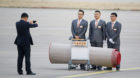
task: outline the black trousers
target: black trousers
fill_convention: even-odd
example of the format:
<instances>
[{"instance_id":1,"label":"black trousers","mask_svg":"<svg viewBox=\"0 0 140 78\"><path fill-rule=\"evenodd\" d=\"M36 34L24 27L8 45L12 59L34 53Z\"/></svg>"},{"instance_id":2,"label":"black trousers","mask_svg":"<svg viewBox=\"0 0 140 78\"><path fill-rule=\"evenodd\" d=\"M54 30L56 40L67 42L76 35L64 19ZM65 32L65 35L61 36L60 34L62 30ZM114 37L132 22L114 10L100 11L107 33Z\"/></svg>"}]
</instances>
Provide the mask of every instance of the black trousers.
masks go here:
<instances>
[{"instance_id":1,"label":"black trousers","mask_svg":"<svg viewBox=\"0 0 140 78\"><path fill-rule=\"evenodd\" d=\"M109 49L110 48L117 49L119 52L120 50L120 44L113 44L108 41L107 44Z\"/></svg>"},{"instance_id":2,"label":"black trousers","mask_svg":"<svg viewBox=\"0 0 140 78\"><path fill-rule=\"evenodd\" d=\"M103 47L103 43L97 42L90 42L91 46L94 47Z\"/></svg>"},{"instance_id":3,"label":"black trousers","mask_svg":"<svg viewBox=\"0 0 140 78\"><path fill-rule=\"evenodd\" d=\"M22 70L23 60L24 56L25 58L26 72L29 73L31 72L31 67L30 58L30 54L31 50L30 45L26 45L22 46L18 45L17 47L18 53L17 65L17 69L18 73L22 73L23 71Z\"/></svg>"}]
</instances>

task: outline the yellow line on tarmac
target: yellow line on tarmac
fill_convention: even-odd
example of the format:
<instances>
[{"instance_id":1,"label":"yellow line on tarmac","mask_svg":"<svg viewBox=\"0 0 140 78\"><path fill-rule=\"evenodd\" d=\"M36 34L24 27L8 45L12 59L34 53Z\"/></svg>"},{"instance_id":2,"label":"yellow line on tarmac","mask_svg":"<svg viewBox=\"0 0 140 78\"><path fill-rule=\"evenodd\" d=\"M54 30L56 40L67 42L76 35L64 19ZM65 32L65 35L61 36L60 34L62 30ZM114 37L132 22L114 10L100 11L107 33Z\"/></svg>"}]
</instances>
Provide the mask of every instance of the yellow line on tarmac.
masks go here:
<instances>
[{"instance_id":1,"label":"yellow line on tarmac","mask_svg":"<svg viewBox=\"0 0 140 78\"><path fill-rule=\"evenodd\" d=\"M139 70L140 68L140 67L134 67L136 68L131 68L121 69L121 71L133 70Z\"/></svg>"},{"instance_id":2,"label":"yellow line on tarmac","mask_svg":"<svg viewBox=\"0 0 140 78\"><path fill-rule=\"evenodd\" d=\"M106 71L101 71L88 73L79 74L67 76L61 77L59 78L71 78L80 77L92 75L105 73L114 72L116 72L111 70L109 71L104 70ZM137 68L131 68L121 69L120 71L135 70L139 70L140 68L140 67L135 67Z\"/></svg>"}]
</instances>

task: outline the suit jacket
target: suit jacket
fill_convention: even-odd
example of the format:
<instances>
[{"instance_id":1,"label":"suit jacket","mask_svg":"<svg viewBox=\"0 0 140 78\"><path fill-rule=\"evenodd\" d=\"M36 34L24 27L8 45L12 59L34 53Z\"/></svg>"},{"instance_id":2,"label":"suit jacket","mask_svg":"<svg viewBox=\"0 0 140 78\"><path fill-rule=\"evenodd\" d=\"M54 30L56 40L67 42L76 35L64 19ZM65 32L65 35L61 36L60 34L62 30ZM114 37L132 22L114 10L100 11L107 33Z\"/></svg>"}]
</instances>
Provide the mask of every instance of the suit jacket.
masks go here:
<instances>
[{"instance_id":1,"label":"suit jacket","mask_svg":"<svg viewBox=\"0 0 140 78\"><path fill-rule=\"evenodd\" d=\"M14 43L17 45L31 45L29 44L33 45L33 41L30 33L30 28L33 28L39 26L36 24L31 24L28 22L23 21L25 20L21 20L17 22L16 23L17 36Z\"/></svg>"},{"instance_id":2,"label":"suit jacket","mask_svg":"<svg viewBox=\"0 0 140 78\"><path fill-rule=\"evenodd\" d=\"M96 28L95 24L95 20L93 20L90 22L89 35L90 42L96 42L103 43L103 40L106 40L106 37L105 33L106 35L105 29L106 31L106 24L104 20L100 19Z\"/></svg>"},{"instance_id":3,"label":"suit jacket","mask_svg":"<svg viewBox=\"0 0 140 78\"><path fill-rule=\"evenodd\" d=\"M82 19L80 23L80 26L77 26L78 19L76 19L72 21L71 30L73 37L74 39L76 35L77 37L78 35L81 39L85 39L86 38L85 35L87 30L88 24L88 22L86 20Z\"/></svg>"},{"instance_id":4,"label":"suit jacket","mask_svg":"<svg viewBox=\"0 0 140 78\"><path fill-rule=\"evenodd\" d=\"M113 30L112 28L112 22L108 22L106 28L106 35L108 40L111 38L112 38L115 43L116 44L120 44L120 38L121 26L121 22L120 24L117 20L115 24L114 25ZM110 41L108 41L108 42L109 42Z\"/></svg>"}]
</instances>

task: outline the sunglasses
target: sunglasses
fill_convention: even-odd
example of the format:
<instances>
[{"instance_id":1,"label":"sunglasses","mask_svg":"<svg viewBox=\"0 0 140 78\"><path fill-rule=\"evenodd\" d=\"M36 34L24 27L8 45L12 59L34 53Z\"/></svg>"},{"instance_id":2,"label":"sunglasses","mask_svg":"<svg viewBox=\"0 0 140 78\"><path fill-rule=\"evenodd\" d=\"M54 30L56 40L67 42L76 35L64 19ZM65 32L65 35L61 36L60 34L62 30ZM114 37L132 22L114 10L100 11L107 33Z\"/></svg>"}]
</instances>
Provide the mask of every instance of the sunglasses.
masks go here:
<instances>
[{"instance_id":1,"label":"sunglasses","mask_svg":"<svg viewBox=\"0 0 140 78\"><path fill-rule=\"evenodd\" d=\"M80 15L84 15L82 14L77 14Z\"/></svg>"}]
</instances>

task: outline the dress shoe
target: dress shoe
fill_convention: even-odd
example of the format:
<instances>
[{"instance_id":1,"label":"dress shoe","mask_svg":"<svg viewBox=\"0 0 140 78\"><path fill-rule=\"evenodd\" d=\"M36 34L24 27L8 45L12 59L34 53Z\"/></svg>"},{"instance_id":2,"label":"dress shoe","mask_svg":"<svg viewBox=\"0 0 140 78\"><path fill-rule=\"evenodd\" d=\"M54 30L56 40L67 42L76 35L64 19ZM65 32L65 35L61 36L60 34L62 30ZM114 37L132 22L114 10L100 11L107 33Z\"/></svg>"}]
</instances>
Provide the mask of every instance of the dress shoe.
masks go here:
<instances>
[{"instance_id":1,"label":"dress shoe","mask_svg":"<svg viewBox=\"0 0 140 78\"><path fill-rule=\"evenodd\" d=\"M23 75L23 71L18 71L19 76L20 75Z\"/></svg>"},{"instance_id":2,"label":"dress shoe","mask_svg":"<svg viewBox=\"0 0 140 78\"><path fill-rule=\"evenodd\" d=\"M117 71L120 71L120 65L117 65L116 68Z\"/></svg>"},{"instance_id":3,"label":"dress shoe","mask_svg":"<svg viewBox=\"0 0 140 78\"><path fill-rule=\"evenodd\" d=\"M31 73L27 73L27 75L36 75L36 73L30 72Z\"/></svg>"},{"instance_id":4,"label":"dress shoe","mask_svg":"<svg viewBox=\"0 0 140 78\"><path fill-rule=\"evenodd\" d=\"M99 70L102 70L102 66L97 66L98 71Z\"/></svg>"},{"instance_id":5,"label":"dress shoe","mask_svg":"<svg viewBox=\"0 0 140 78\"><path fill-rule=\"evenodd\" d=\"M85 67L80 67L81 70L85 70Z\"/></svg>"},{"instance_id":6,"label":"dress shoe","mask_svg":"<svg viewBox=\"0 0 140 78\"><path fill-rule=\"evenodd\" d=\"M81 70L85 70L85 65L84 64L80 64L80 68Z\"/></svg>"},{"instance_id":7,"label":"dress shoe","mask_svg":"<svg viewBox=\"0 0 140 78\"><path fill-rule=\"evenodd\" d=\"M120 68L116 68L117 71L120 71Z\"/></svg>"},{"instance_id":8,"label":"dress shoe","mask_svg":"<svg viewBox=\"0 0 140 78\"><path fill-rule=\"evenodd\" d=\"M19 75L23 75L23 73L18 73Z\"/></svg>"},{"instance_id":9,"label":"dress shoe","mask_svg":"<svg viewBox=\"0 0 140 78\"><path fill-rule=\"evenodd\" d=\"M112 70L112 67L106 67L108 68L104 68L104 70Z\"/></svg>"},{"instance_id":10,"label":"dress shoe","mask_svg":"<svg viewBox=\"0 0 140 78\"><path fill-rule=\"evenodd\" d=\"M92 65L92 69L91 67L92 70L96 70L96 65Z\"/></svg>"}]
</instances>

